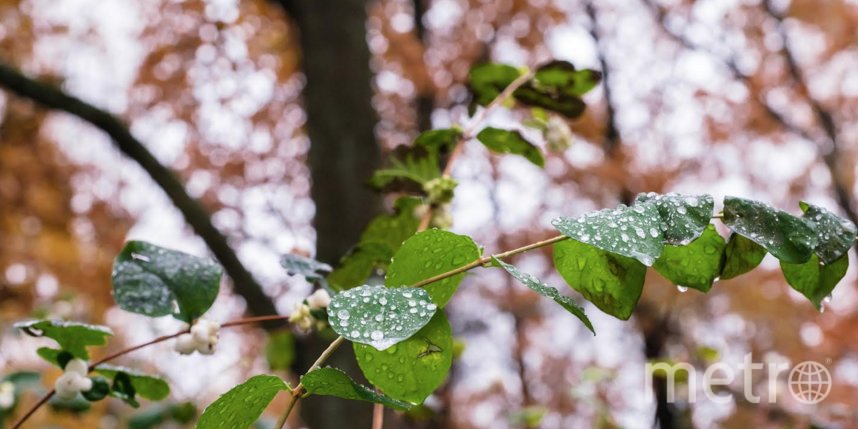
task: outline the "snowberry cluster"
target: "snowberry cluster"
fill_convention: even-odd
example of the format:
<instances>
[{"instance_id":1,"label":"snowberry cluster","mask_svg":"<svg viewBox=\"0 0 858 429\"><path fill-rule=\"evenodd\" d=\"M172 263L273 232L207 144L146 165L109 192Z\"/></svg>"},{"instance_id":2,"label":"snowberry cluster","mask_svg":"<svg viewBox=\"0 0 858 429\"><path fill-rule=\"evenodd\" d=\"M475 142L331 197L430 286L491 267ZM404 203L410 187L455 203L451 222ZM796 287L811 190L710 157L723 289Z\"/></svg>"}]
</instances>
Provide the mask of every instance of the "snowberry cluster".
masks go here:
<instances>
[{"instance_id":1,"label":"snowberry cluster","mask_svg":"<svg viewBox=\"0 0 858 429\"><path fill-rule=\"evenodd\" d=\"M297 303L295 309L289 318L289 321L297 326L300 330L309 331L315 323L320 330L324 326L324 321L317 320L312 314L313 310L322 310L327 308L331 300L329 293L323 289L319 289L309 296L302 302Z\"/></svg>"},{"instance_id":2,"label":"snowberry cluster","mask_svg":"<svg viewBox=\"0 0 858 429\"><path fill-rule=\"evenodd\" d=\"M177 352L186 355L191 354L196 351L204 355L210 355L214 353L216 345L219 339L219 333L220 325L214 322L204 319L199 319L191 328L189 333L182 334L177 339L174 347Z\"/></svg>"},{"instance_id":3,"label":"snowberry cluster","mask_svg":"<svg viewBox=\"0 0 858 429\"><path fill-rule=\"evenodd\" d=\"M87 363L80 359L72 359L65 366L63 375L58 378L55 383L55 391L58 398L65 400L72 400L81 392L86 392L92 389L93 385L93 381L87 377L89 371Z\"/></svg>"}]
</instances>

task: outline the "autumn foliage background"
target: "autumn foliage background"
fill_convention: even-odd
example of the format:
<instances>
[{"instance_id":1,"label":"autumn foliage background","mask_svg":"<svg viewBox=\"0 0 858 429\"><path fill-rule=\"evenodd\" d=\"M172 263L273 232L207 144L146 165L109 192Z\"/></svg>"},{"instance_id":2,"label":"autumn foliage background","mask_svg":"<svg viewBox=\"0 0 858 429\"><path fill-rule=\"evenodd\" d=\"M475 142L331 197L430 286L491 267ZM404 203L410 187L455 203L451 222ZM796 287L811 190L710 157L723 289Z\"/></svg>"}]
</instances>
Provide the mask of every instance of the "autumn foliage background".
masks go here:
<instances>
[{"instance_id":1,"label":"autumn foliage background","mask_svg":"<svg viewBox=\"0 0 858 429\"><path fill-rule=\"evenodd\" d=\"M549 219L616 205L639 192L688 192L756 198L796 213L798 200L808 200L855 219L858 119L858 3L847 0L738 1L414 0L175 1L1 0L0 5L0 60L121 117L162 163L176 172L192 196L199 198L268 297L268 303L247 299L227 280L210 317L224 321L267 306L286 314L309 292L309 284L286 275L278 264L279 254L297 252L335 263L357 239L365 221L387 205L362 184L386 152L411 141L420 130L463 122L467 111L465 80L470 66L488 60L533 66L556 57L605 72L603 84L585 97L589 111L570 125L576 137L568 150L548 153L543 171L516 157L501 158L469 144L452 174L460 183L454 202L454 231L470 235L489 251L512 248L549 236ZM446 385L430 398L424 414L388 414L386 428L525 428L528 413L545 413L540 427L650 428L657 409L675 428L858 427L858 347L854 341L858 310L854 268L849 272L822 314L787 286L770 256L759 270L716 285L708 295L680 292L652 271L632 321L621 322L587 306L598 333L596 337L558 308L493 269L469 276L448 308L454 333L464 346ZM107 324L116 332L108 351L177 330L175 320L150 320L117 310L110 295L111 262L127 238L136 238L202 255L208 250L143 170L114 148L109 138L87 123L0 90L0 374L22 369L43 370L46 387L59 373L34 355L39 341L14 333L12 322L36 315ZM738 361L750 351L758 360L823 361L834 375L833 394L822 404L808 409L785 397L772 404L748 404L736 390L730 403L659 404L645 400L642 365L648 361ZM283 327L270 326L225 332L216 357L179 357L166 343L127 357L124 363L164 374L172 384L171 403L194 402L200 409L248 375L271 371L264 351L269 333ZM291 423L315 428L368 427L369 405L310 399ZM123 428L133 411L117 401L103 401L81 416L40 411L31 427ZM562 286L545 252L518 258L522 268ZM322 340L299 337L292 366L302 372L317 354ZM489 119L506 126L527 116L500 112ZM276 401L269 413L274 417L284 404Z\"/></svg>"}]
</instances>

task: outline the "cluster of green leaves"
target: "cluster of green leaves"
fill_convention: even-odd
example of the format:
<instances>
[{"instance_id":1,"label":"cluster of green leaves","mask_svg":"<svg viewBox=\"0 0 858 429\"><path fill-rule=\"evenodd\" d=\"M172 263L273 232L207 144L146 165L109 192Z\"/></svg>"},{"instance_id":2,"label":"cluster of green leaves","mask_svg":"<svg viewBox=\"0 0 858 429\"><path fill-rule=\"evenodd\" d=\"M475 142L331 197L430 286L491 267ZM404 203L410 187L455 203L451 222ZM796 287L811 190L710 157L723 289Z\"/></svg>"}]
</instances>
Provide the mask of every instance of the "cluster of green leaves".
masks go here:
<instances>
[{"instance_id":1,"label":"cluster of green leaves","mask_svg":"<svg viewBox=\"0 0 858 429\"><path fill-rule=\"evenodd\" d=\"M202 315L209 309L218 293L222 268L209 259L201 258L140 241L129 241L115 260L112 275L114 299L119 307L128 311L152 317L171 315L178 319L189 323ZM71 401L55 400L54 407L75 410L88 408L87 402L97 401L109 396L120 399L134 407L139 407L138 397L155 401L162 400L169 395L169 386L163 379L128 368L102 364L90 369L96 374L89 377L93 382L93 388ZM50 320L33 320L15 324L16 328L31 336L49 338L57 342L58 347L40 347L36 353L48 362L62 369L75 357L86 361L90 359L89 347L106 345L107 337L114 335L108 327L68 321Z\"/></svg>"}]
</instances>

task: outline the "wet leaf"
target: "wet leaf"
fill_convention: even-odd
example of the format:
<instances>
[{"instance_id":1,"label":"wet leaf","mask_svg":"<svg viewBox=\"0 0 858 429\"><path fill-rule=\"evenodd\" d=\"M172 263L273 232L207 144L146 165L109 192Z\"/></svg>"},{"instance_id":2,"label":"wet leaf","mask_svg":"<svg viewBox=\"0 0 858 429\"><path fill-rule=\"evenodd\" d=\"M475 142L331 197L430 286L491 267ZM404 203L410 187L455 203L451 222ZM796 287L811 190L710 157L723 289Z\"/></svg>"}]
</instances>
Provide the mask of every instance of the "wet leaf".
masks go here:
<instances>
[{"instance_id":1,"label":"wet leaf","mask_svg":"<svg viewBox=\"0 0 858 429\"><path fill-rule=\"evenodd\" d=\"M412 336L428 323L437 309L437 305L432 302L427 292L421 289L411 288L392 289L381 286L362 286L339 293L333 297L328 312L329 322L333 330L350 341L370 345L379 350L383 350Z\"/></svg>"},{"instance_id":2,"label":"wet leaf","mask_svg":"<svg viewBox=\"0 0 858 429\"><path fill-rule=\"evenodd\" d=\"M532 163L540 167L544 167L544 159L538 148L523 137L520 132L490 127L487 127L478 133L477 139L493 152L503 154L514 154L523 156Z\"/></svg>"},{"instance_id":3,"label":"wet leaf","mask_svg":"<svg viewBox=\"0 0 858 429\"><path fill-rule=\"evenodd\" d=\"M839 259L855 244L857 229L853 223L834 214L826 209L801 201L800 206L803 212L803 219L812 226L817 235L818 244L814 250L821 261L826 264L830 264Z\"/></svg>"},{"instance_id":4,"label":"wet leaf","mask_svg":"<svg viewBox=\"0 0 858 429\"><path fill-rule=\"evenodd\" d=\"M663 235L665 244L682 246L691 242L701 235L710 223L713 212L714 200L711 195L684 195L673 193L663 194L650 193L646 194L642 193L635 198L635 204L650 202L656 205L661 218Z\"/></svg>"},{"instance_id":5,"label":"wet leaf","mask_svg":"<svg viewBox=\"0 0 858 429\"><path fill-rule=\"evenodd\" d=\"M29 335L39 337L43 336L55 340L63 351L67 352L78 358L89 360L89 355L86 349L87 346L100 346L106 344L106 337L114 335L109 327L67 321L51 320L33 320L16 323L14 327L20 329Z\"/></svg>"},{"instance_id":6,"label":"wet leaf","mask_svg":"<svg viewBox=\"0 0 858 429\"><path fill-rule=\"evenodd\" d=\"M687 245L681 246L666 245L663 254L652 267L675 285L693 288L707 293L710 289L715 280L720 275L726 244L725 240L718 233L714 226L710 224L699 237Z\"/></svg>"},{"instance_id":7,"label":"wet leaf","mask_svg":"<svg viewBox=\"0 0 858 429\"><path fill-rule=\"evenodd\" d=\"M172 314L175 318L189 323L206 312L217 297L222 272L222 268L212 260L193 256L185 253L167 249L142 241L129 241L115 260L112 273L114 298L119 306L124 310L154 317Z\"/></svg>"},{"instance_id":8,"label":"wet leaf","mask_svg":"<svg viewBox=\"0 0 858 429\"><path fill-rule=\"evenodd\" d=\"M444 382L451 368L453 351L453 339L450 325L443 311L439 311L426 326L410 338L384 351L380 351L368 346L355 343L354 350L359 365L367 380L393 398L415 404L421 404L425 399L430 394Z\"/></svg>"},{"instance_id":9,"label":"wet leaf","mask_svg":"<svg viewBox=\"0 0 858 429\"><path fill-rule=\"evenodd\" d=\"M606 209L596 212L589 213L576 219L562 217L552 220L552 225L562 233L572 239L618 255L634 258L650 267L660 255L663 249L662 221L656 204L649 202L641 202L630 207L622 205L615 209Z\"/></svg>"},{"instance_id":10,"label":"wet leaf","mask_svg":"<svg viewBox=\"0 0 858 429\"><path fill-rule=\"evenodd\" d=\"M258 419L265 409L279 392L288 389L286 383L278 377L270 375L257 375L234 387L211 404L205 409L196 426L197 429L241 429L248 428Z\"/></svg>"},{"instance_id":11,"label":"wet leaf","mask_svg":"<svg viewBox=\"0 0 858 429\"><path fill-rule=\"evenodd\" d=\"M313 283L324 279L326 274L332 271L332 266L314 259L295 254L287 254L282 256L280 262L282 267L286 269L288 275L292 276L297 275L303 276L309 282Z\"/></svg>"},{"instance_id":12,"label":"wet leaf","mask_svg":"<svg viewBox=\"0 0 858 429\"><path fill-rule=\"evenodd\" d=\"M480 251L476 244L469 237L438 229L430 229L416 234L405 241L392 260L385 281L386 286L394 288L413 285L418 282L463 266L476 260L480 257ZM429 284L421 288L427 292L437 306L443 307L453 295L464 276L464 272Z\"/></svg>"},{"instance_id":13,"label":"wet leaf","mask_svg":"<svg viewBox=\"0 0 858 429\"><path fill-rule=\"evenodd\" d=\"M726 197L724 201L724 208L722 221L733 231L746 237L760 245L779 260L789 263L804 263L809 259L818 242L815 232L806 222L799 218L760 202L734 197Z\"/></svg>"},{"instance_id":14,"label":"wet leaf","mask_svg":"<svg viewBox=\"0 0 858 429\"><path fill-rule=\"evenodd\" d=\"M791 287L809 299L819 311L824 299L830 295L837 284L845 275L849 264L848 255L844 254L841 258L830 264L823 264L815 254L807 262L800 264L792 264L781 261L781 268L787 281Z\"/></svg>"},{"instance_id":15,"label":"wet leaf","mask_svg":"<svg viewBox=\"0 0 858 429\"><path fill-rule=\"evenodd\" d=\"M583 308L571 298L560 294L557 289L546 284L530 274L522 272L516 267L512 265L492 257L493 262L501 267L520 282L532 290L542 295L551 299L580 320L594 335L595 333L594 329L589 319L586 315Z\"/></svg>"},{"instance_id":16,"label":"wet leaf","mask_svg":"<svg viewBox=\"0 0 858 429\"><path fill-rule=\"evenodd\" d=\"M731 279L752 270L761 263L767 253L765 249L753 241L739 234L731 234L725 250L725 260L720 277L723 280Z\"/></svg>"},{"instance_id":17,"label":"wet leaf","mask_svg":"<svg viewBox=\"0 0 858 429\"><path fill-rule=\"evenodd\" d=\"M646 273L646 266L632 258L614 254L575 240L566 240L555 244L553 256L555 267L567 283L604 312L625 321L630 317L640 297Z\"/></svg>"},{"instance_id":18,"label":"wet leaf","mask_svg":"<svg viewBox=\"0 0 858 429\"><path fill-rule=\"evenodd\" d=\"M399 410L406 410L410 408L412 404L394 399L386 395L377 393L369 388L357 383L342 371L334 368L327 367L314 370L301 377L301 382L309 394L332 396L346 399L357 400L381 404L388 407Z\"/></svg>"},{"instance_id":19,"label":"wet leaf","mask_svg":"<svg viewBox=\"0 0 858 429\"><path fill-rule=\"evenodd\" d=\"M116 379L118 374L124 374L129 378L130 383L137 395L150 400L160 400L164 399L169 395L170 389L166 381L156 376L146 374L134 369L106 364L100 364L94 370L95 372L103 375L109 379Z\"/></svg>"}]
</instances>

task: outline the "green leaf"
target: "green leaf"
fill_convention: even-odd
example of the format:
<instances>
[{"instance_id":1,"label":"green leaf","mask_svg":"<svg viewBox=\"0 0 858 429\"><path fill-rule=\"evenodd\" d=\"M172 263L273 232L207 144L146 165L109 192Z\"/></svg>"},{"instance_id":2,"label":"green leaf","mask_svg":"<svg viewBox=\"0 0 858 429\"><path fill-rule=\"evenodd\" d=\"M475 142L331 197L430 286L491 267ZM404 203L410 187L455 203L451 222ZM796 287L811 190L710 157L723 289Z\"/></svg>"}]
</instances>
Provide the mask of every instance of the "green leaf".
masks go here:
<instances>
[{"instance_id":1,"label":"green leaf","mask_svg":"<svg viewBox=\"0 0 858 429\"><path fill-rule=\"evenodd\" d=\"M169 385L161 378L138 371L134 369L106 364L100 364L94 370L95 372L103 375L108 378L113 378L115 383L117 377L121 374L125 375L136 393L143 398L151 400L162 400L168 396L170 391Z\"/></svg>"},{"instance_id":2,"label":"green leaf","mask_svg":"<svg viewBox=\"0 0 858 429\"><path fill-rule=\"evenodd\" d=\"M278 377L270 375L257 375L234 387L206 408L196 425L197 429L245 429L252 425L279 392L288 389L286 383Z\"/></svg>"},{"instance_id":3,"label":"green leaf","mask_svg":"<svg viewBox=\"0 0 858 429\"><path fill-rule=\"evenodd\" d=\"M271 370L288 370L291 366L295 357L295 342L293 334L289 331L285 330L283 331L275 332L269 335L266 350L266 356Z\"/></svg>"},{"instance_id":4,"label":"green leaf","mask_svg":"<svg viewBox=\"0 0 858 429\"><path fill-rule=\"evenodd\" d=\"M63 351L70 353L75 357L85 360L89 360L89 355L86 349L87 346L100 346L106 344L106 337L114 335L109 327L67 321L51 320L33 320L29 321L16 323L14 327L20 329L29 335L36 337L47 337L55 340Z\"/></svg>"},{"instance_id":5,"label":"green leaf","mask_svg":"<svg viewBox=\"0 0 858 429\"><path fill-rule=\"evenodd\" d=\"M64 351L60 349L56 349L48 347L41 347L37 350L37 354L46 361L62 369L74 357L71 353Z\"/></svg>"},{"instance_id":6,"label":"green leaf","mask_svg":"<svg viewBox=\"0 0 858 429\"><path fill-rule=\"evenodd\" d=\"M374 270L387 268L393 256L405 240L416 232L420 221L415 214L415 210L421 203L420 199L406 196L398 198L394 204L395 214L383 214L373 219L362 234L360 242L349 254L344 257L340 264L328 277L329 284L335 290L343 290L352 288L365 283Z\"/></svg>"},{"instance_id":7,"label":"green leaf","mask_svg":"<svg viewBox=\"0 0 858 429\"><path fill-rule=\"evenodd\" d=\"M596 212L592 212L576 219L560 217L552 220L552 225L562 233L575 240L618 255L634 258L650 267L661 254L663 249L662 223L660 215L656 205L650 202L642 202L629 207L622 205L615 209L606 209Z\"/></svg>"},{"instance_id":8,"label":"green leaf","mask_svg":"<svg viewBox=\"0 0 858 429\"><path fill-rule=\"evenodd\" d=\"M363 286L339 293L332 298L328 313L330 325L335 332L353 342L371 345L379 350L383 350L412 336L430 321L437 308L426 291L418 288L408 288L392 289L381 286Z\"/></svg>"},{"instance_id":9,"label":"green leaf","mask_svg":"<svg viewBox=\"0 0 858 429\"><path fill-rule=\"evenodd\" d=\"M338 369L328 367L314 370L301 377L301 382L305 389L311 394L331 396L347 399L378 403L388 407L400 410L406 410L410 408L412 404L394 399L385 395L377 393L369 388L359 384L354 381L346 374L342 371Z\"/></svg>"},{"instance_id":10,"label":"green leaf","mask_svg":"<svg viewBox=\"0 0 858 429\"><path fill-rule=\"evenodd\" d=\"M523 273L514 266L506 263L492 256L493 262L498 265L519 281L529 288L540 294L553 300L577 318L595 335L594 329L583 308L571 298L560 294L557 289L541 281L532 275L527 273Z\"/></svg>"},{"instance_id":11,"label":"green leaf","mask_svg":"<svg viewBox=\"0 0 858 429\"><path fill-rule=\"evenodd\" d=\"M601 310L619 319L626 320L630 317L641 294L646 273L646 266L634 259L604 251L596 247L573 240L566 240L555 244L553 256L555 267L567 283L595 305Z\"/></svg>"},{"instance_id":12,"label":"green leaf","mask_svg":"<svg viewBox=\"0 0 858 429\"><path fill-rule=\"evenodd\" d=\"M792 264L781 261L780 265L787 281L791 287L809 299L819 311L824 299L830 295L837 284L846 274L849 263L847 254L842 255L839 259L830 264L825 264L814 254L807 262L800 264Z\"/></svg>"},{"instance_id":13,"label":"green leaf","mask_svg":"<svg viewBox=\"0 0 858 429\"><path fill-rule=\"evenodd\" d=\"M282 267L286 269L288 275L302 275L308 282L313 283L324 279L325 275L332 271L332 267L329 265L314 259L294 254L287 254L282 256L280 262Z\"/></svg>"},{"instance_id":14,"label":"green leaf","mask_svg":"<svg viewBox=\"0 0 858 429\"><path fill-rule=\"evenodd\" d=\"M579 97L562 93L557 93L547 92L530 85L526 84L514 91L515 99L521 103L528 106L542 108L559 113L570 119L579 117L586 111L586 103Z\"/></svg>"},{"instance_id":15,"label":"green leaf","mask_svg":"<svg viewBox=\"0 0 858 429\"><path fill-rule=\"evenodd\" d=\"M122 400L132 407L137 408L141 405L139 403L136 399L136 391L131 380L130 375L124 372L117 372L113 378L113 383L111 387L110 395Z\"/></svg>"},{"instance_id":16,"label":"green leaf","mask_svg":"<svg viewBox=\"0 0 858 429\"><path fill-rule=\"evenodd\" d=\"M855 244L856 234L858 230L854 224L848 220L841 218L828 210L802 201L800 205L803 212L803 219L814 228L819 239L815 252L823 263L829 264L841 258Z\"/></svg>"},{"instance_id":17,"label":"green leaf","mask_svg":"<svg viewBox=\"0 0 858 429\"><path fill-rule=\"evenodd\" d=\"M704 231L702 235L689 244L682 246L667 245L662 255L652 267L675 285L688 287L705 292L709 291L716 278L720 275L726 244L725 240L718 233L711 223Z\"/></svg>"},{"instance_id":18,"label":"green leaf","mask_svg":"<svg viewBox=\"0 0 858 429\"><path fill-rule=\"evenodd\" d=\"M732 233L727 244L725 251L725 260L720 277L724 280L733 278L748 272L752 270L761 263L767 253L767 251L761 246L740 234Z\"/></svg>"},{"instance_id":19,"label":"green leaf","mask_svg":"<svg viewBox=\"0 0 858 429\"><path fill-rule=\"evenodd\" d=\"M532 163L540 167L544 167L544 159L538 148L524 138L520 132L500 129L499 128L487 127L478 133L477 139L493 152L503 154L514 154L523 156Z\"/></svg>"},{"instance_id":20,"label":"green leaf","mask_svg":"<svg viewBox=\"0 0 858 429\"><path fill-rule=\"evenodd\" d=\"M477 105L486 106L499 96L501 92L521 75L522 71L512 66L501 64L490 64L478 65L472 68L469 75L468 83L468 87L473 96L473 100L469 109L472 115Z\"/></svg>"},{"instance_id":21,"label":"green leaf","mask_svg":"<svg viewBox=\"0 0 858 429\"><path fill-rule=\"evenodd\" d=\"M375 188L388 191L399 190L422 190L422 185L431 180L441 176L441 171L438 153L423 146L398 146L388 158L387 165L375 171L369 180L369 184Z\"/></svg>"},{"instance_id":22,"label":"green leaf","mask_svg":"<svg viewBox=\"0 0 858 429\"><path fill-rule=\"evenodd\" d=\"M455 128L450 128L446 129L438 129L426 131L420 134L414 141L414 145L421 146L437 153L445 153L451 151L455 147L462 135L462 130Z\"/></svg>"},{"instance_id":23,"label":"green leaf","mask_svg":"<svg viewBox=\"0 0 858 429\"><path fill-rule=\"evenodd\" d=\"M439 311L425 327L412 337L384 351L380 351L368 346L355 343L354 350L359 365L367 380L391 397L419 405L430 394L444 382L451 368L453 351L453 339L450 325L443 311Z\"/></svg>"},{"instance_id":24,"label":"green leaf","mask_svg":"<svg viewBox=\"0 0 858 429\"><path fill-rule=\"evenodd\" d=\"M713 212L714 200L711 195L683 195L672 193L662 195L654 193L640 193L635 200L635 204L650 202L656 205L663 224L662 229L665 243L673 245L685 245L691 242L701 235L710 223Z\"/></svg>"},{"instance_id":25,"label":"green leaf","mask_svg":"<svg viewBox=\"0 0 858 429\"><path fill-rule=\"evenodd\" d=\"M748 238L760 245L779 260L790 263L804 263L809 259L818 242L815 232L806 222L799 218L760 202L734 197L726 197L724 201L724 207L722 220L731 230Z\"/></svg>"},{"instance_id":26,"label":"green leaf","mask_svg":"<svg viewBox=\"0 0 858 429\"><path fill-rule=\"evenodd\" d=\"M385 286L394 288L413 285L418 282L463 266L477 260L480 256L480 251L476 244L469 237L438 229L430 229L416 234L404 242L395 255L389 267L385 281ZM429 284L422 288L428 292L434 303L441 307L445 305L455 292L459 284L464 277L464 272Z\"/></svg>"},{"instance_id":27,"label":"green leaf","mask_svg":"<svg viewBox=\"0 0 858 429\"><path fill-rule=\"evenodd\" d=\"M534 81L537 86L544 89L576 96L580 97L598 85L602 78L602 74L597 71L587 69L583 70L578 70L569 62L556 60L545 64L539 67L535 73Z\"/></svg>"},{"instance_id":28,"label":"green leaf","mask_svg":"<svg viewBox=\"0 0 858 429\"><path fill-rule=\"evenodd\" d=\"M94 377L89 377L92 381L92 388L87 391L81 392L83 397L88 401L93 402L101 400L105 398L110 392L110 385L105 377L96 376Z\"/></svg>"},{"instance_id":29,"label":"green leaf","mask_svg":"<svg viewBox=\"0 0 858 429\"><path fill-rule=\"evenodd\" d=\"M206 312L217 297L222 271L221 267L211 259L197 257L181 252L167 249L142 241L129 241L115 260L112 273L114 298L119 306L124 310L154 317L172 314L176 318L189 323Z\"/></svg>"}]
</instances>

